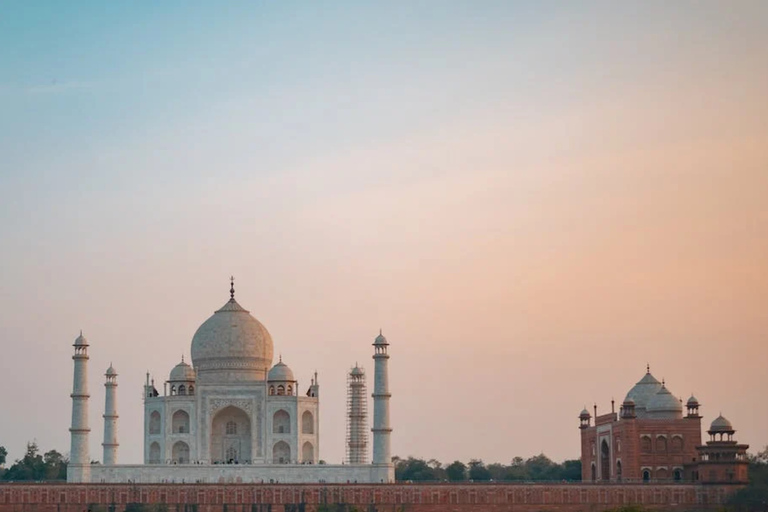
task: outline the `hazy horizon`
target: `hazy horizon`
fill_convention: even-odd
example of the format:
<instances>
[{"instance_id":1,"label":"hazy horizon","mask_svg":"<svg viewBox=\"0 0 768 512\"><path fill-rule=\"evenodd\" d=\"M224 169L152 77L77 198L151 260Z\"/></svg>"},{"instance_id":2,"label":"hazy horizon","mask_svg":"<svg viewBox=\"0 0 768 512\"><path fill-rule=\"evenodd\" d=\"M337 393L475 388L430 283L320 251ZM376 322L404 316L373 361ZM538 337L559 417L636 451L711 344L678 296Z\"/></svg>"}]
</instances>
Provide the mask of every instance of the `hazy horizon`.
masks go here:
<instances>
[{"instance_id":1,"label":"hazy horizon","mask_svg":"<svg viewBox=\"0 0 768 512\"><path fill-rule=\"evenodd\" d=\"M138 464L143 456L142 384L149 370L160 384L188 350L195 329L229 298L229 276L234 274L238 301L266 326L304 393L315 369L320 381L320 457L333 464L344 456L345 372L358 361L372 378L371 343L381 327L390 342L392 454L450 461L479 458L492 463L543 453L556 460L579 458L578 414L585 405L606 413L644 375L646 363L677 397L700 399L703 431L720 412L734 423L737 439L760 451L768 442L768 410L762 406L768 379L768 2L443 2L395 3L113 2L13 2L0 4L0 190L2 377L0 443L9 450L8 464L22 455L26 441L36 439L43 450L69 451L73 341L81 329L90 342L90 457L101 460L104 371L112 361L118 372L119 461Z\"/></svg>"}]
</instances>

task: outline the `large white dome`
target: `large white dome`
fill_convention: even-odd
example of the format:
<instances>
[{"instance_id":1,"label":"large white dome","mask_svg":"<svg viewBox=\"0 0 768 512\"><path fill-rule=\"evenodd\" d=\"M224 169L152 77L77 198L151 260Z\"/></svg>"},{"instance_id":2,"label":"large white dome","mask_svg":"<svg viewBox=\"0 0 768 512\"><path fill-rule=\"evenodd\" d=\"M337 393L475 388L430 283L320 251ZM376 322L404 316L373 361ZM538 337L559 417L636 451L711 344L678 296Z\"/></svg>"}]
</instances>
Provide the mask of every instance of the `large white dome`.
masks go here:
<instances>
[{"instance_id":1,"label":"large white dome","mask_svg":"<svg viewBox=\"0 0 768 512\"><path fill-rule=\"evenodd\" d=\"M246 310L239 305L233 297L222 307L218 310L198 328L192 339L191 350L192 361L197 374L198 382L223 382L265 380L267 369L271 366L273 357L273 344L271 336L265 327Z\"/></svg>"}]
</instances>

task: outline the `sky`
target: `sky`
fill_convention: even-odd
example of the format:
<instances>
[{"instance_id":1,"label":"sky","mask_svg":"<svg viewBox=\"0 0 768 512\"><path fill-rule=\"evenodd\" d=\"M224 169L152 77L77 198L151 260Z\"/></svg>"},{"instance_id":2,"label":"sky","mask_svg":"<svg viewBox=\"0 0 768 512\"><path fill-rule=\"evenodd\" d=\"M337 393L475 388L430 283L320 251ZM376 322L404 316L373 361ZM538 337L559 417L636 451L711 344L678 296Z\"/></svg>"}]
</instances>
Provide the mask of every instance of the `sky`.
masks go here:
<instances>
[{"instance_id":1,"label":"sky","mask_svg":"<svg viewBox=\"0 0 768 512\"><path fill-rule=\"evenodd\" d=\"M585 405L606 413L644 374L646 365L679 398L697 395L706 427L721 411L755 452L768 444L768 207L768 3L759 1L413 2L11 2L0 3L0 444L8 448L10 461L21 456L27 441L68 453L74 340L82 329L90 344L91 458L101 460L104 370L112 363L118 371L119 461L138 464L142 458L142 386L147 370L161 383L188 350L196 328L228 300L230 275L234 275L238 301L266 326L303 389L316 369L321 387L321 459L340 463L344 453L345 373L358 361L372 377L372 342L381 327L389 342L393 455L500 462L543 453L556 460L579 458L578 414Z\"/></svg>"}]
</instances>

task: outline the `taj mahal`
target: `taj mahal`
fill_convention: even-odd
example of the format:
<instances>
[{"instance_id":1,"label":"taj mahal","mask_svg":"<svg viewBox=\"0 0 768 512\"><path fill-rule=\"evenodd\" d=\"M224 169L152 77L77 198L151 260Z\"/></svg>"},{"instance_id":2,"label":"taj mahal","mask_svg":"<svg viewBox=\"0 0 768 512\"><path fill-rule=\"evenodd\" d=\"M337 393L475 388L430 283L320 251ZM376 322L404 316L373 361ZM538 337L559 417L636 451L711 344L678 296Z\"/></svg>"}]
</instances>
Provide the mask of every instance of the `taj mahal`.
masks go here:
<instances>
[{"instance_id":1,"label":"taj mahal","mask_svg":"<svg viewBox=\"0 0 768 512\"><path fill-rule=\"evenodd\" d=\"M320 463L320 388L316 371L304 393L290 368L281 358L273 366L273 341L266 327L235 300L234 279L231 279L229 300L200 325L191 341L191 365L182 359L170 372L160 391L148 372L144 388L144 431L143 464L119 464L118 456L117 371L110 365L105 374L103 464L92 464L88 446L90 431L88 417L88 342L82 334L74 341L74 380L72 398L71 448L67 476L68 482L115 483L176 483L265 482L298 483L338 482L379 483L394 482L394 467L391 462L389 413L388 342L380 332L373 342L374 376L372 441L373 455L369 463L367 457L368 433L362 369L356 366L351 372L351 401L349 405L346 464L334 465Z\"/></svg>"}]
</instances>

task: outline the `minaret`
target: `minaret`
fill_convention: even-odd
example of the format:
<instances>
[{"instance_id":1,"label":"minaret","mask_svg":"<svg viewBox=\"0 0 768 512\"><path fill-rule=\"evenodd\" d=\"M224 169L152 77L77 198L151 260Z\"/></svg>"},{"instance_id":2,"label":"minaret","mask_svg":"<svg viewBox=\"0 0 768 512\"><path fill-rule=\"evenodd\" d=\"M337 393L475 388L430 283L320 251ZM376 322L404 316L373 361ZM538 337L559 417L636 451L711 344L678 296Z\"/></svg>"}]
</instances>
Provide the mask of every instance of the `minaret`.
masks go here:
<instances>
[{"instance_id":1,"label":"minaret","mask_svg":"<svg viewBox=\"0 0 768 512\"><path fill-rule=\"evenodd\" d=\"M67 467L67 482L90 482L89 428L88 423L88 401L87 364L89 357L87 352L88 342L81 333L73 344L75 351L73 356L74 364L74 374L73 391L71 395L72 401L72 421L70 430L71 436L70 461Z\"/></svg>"},{"instance_id":2,"label":"minaret","mask_svg":"<svg viewBox=\"0 0 768 512\"><path fill-rule=\"evenodd\" d=\"M368 439L367 432L367 413L366 382L364 369L357 365L349 371L347 378L347 427L346 450L346 463L351 464L366 464Z\"/></svg>"},{"instance_id":3,"label":"minaret","mask_svg":"<svg viewBox=\"0 0 768 512\"><path fill-rule=\"evenodd\" d=\"M103 416L104 422L103 461L103 465L113 465L117 463L117 454L119 444L117 440L117 423L118 417L116 403L117 373L111 364L105 374L106 379L105 386L105 411Z\"/></svg>"},{"instance_id":4,"label":"minaret","mask_svg":"<svg viewBox=\"0 0 768 512\"><path fill-rule=\"evenodd\" d=\"M388 364L389 356L387 352L388 342L380 331L373 344L375 351L373 357L375 366L374 373L374 391L372 395L374 408L373 423L373 453L372 464L391 464L391 458L390 435L392 431L389 420L389 401L391 396L388 385Z\"/></svg>"}]
</instances>

